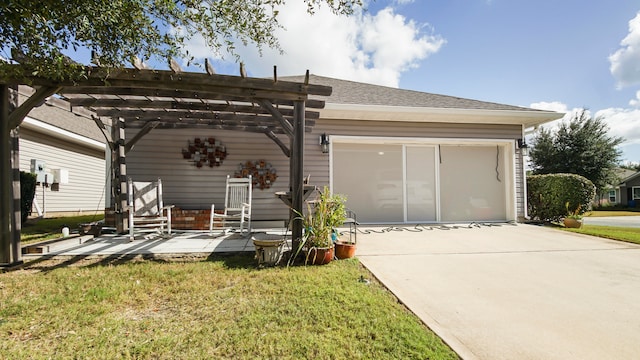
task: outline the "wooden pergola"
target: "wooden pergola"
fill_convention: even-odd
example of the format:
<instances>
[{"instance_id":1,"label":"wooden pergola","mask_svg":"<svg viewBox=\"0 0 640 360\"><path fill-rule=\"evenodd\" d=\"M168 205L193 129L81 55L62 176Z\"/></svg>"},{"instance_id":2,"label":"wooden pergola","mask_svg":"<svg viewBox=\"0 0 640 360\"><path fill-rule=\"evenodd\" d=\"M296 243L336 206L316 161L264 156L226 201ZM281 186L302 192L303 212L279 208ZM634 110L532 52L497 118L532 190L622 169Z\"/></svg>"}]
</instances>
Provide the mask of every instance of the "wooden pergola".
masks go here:
<instances>
[{"instance_id":1,"label":"wooden pergola","mask_svg":"<svg viewBox=\"0 0 640 360\"><path fill-rule=\"evenodd\" d=\"M118 231L123 231L127 226L124 214L126 206L126 154L138 140L154 128L199 128L243 131L262 133L273 141L290 160L290 186L293 210L303 212L303 185L304 141L305 132L310 132L320 112L313 110L324 108L324 101L309 99L309 95L330 96L332 87L308 84L308 79L302 83L279 81L274 70L274 79L251 78L240 76L217 75L208 69L207 73L184 72L180 70L114 69L86 67L86 79L71 81L57 81L26 75L20 79L0 79L0 265L13 265L21 262L20 239L20 209L18 127L31 109L44 103L47 97L58 94L68 100L73 107L85 107L97 115L94 119L107 138L112 162L112 205L116 213ZM37 89L33 95L18 106L17 91L11 90L19 85L29 85ZM296 242L302 237L302 223L295 220L292 225L292 238ZM125 127L141 129L132 139L125 139ZM289 140L283 142L278 134L285 134ZM111 123L110 134L105 125Z\"/></svg>"}]
</instances>

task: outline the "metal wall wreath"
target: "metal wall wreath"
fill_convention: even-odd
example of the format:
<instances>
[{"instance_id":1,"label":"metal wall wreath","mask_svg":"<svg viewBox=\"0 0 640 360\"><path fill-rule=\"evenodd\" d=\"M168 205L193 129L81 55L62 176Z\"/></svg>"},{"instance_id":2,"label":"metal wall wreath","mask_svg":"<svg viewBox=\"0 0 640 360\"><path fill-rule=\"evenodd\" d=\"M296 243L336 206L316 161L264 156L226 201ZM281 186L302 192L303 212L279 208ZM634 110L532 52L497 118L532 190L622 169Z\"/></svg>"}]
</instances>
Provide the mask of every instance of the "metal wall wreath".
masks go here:
<instances>
[{"instance_id":1,"label":"metal wall wreath","mask_svg":"<svg viewBox=\"0 0 640 360\"><path fill-rule=\"evenodd\" d=\"M248 175L252 175L252 182L254 187L257 187L262 190L270 188L277 178L277 174L276 169L272 167L272 165L264 160L259 160L254 162L248 161L245 163L240 163L237 170L234 175L238 178L248 177Z\"/></svg>"},{"instance_id":2,"label":"metal wall wreath","mask_svg":"<svg viewBox=\"0 0 640 360\"><path fill-rule=\"evenodd\" d=\"M182 149L183 158L192 161L196 167L200 168L206 165L210 167L220 166L227 155L226 147L218 140L212 137L204 138L205 139L196 138L192 141L188 139L188 145L187 149Z\"/></svg>"}]
</instances>

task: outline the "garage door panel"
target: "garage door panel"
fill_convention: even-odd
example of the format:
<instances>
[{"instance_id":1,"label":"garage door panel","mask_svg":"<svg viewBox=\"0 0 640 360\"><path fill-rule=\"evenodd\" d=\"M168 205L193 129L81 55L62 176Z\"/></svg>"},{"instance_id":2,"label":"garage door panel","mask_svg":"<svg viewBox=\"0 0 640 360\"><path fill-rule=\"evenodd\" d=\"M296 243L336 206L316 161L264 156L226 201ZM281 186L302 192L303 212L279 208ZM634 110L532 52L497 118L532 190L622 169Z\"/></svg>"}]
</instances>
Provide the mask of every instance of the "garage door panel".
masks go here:
<instances>
[{"instance_id":1,"label":"garage door panel","mask_svg":"<svg viewBox=\"0 0 640 360\"><path fill-rule=\"evenodd\" d=\"M402 145L354 144L336 143L333 147L334 154L333 161L334 192L347 195L347 206L356 212L360 221L373 223L378 222L404 222L403 208Z\"/></svg>"},{"instance_id":2,"label":"garage door panel","mask_svg":"<svg viewBox=\"0 0 640 360\"><path fill-rule=\"evenodd\" d=\"M498 146L440 146L440 173L441 219L446 222L465 221L498 221L506 219L506 214L504 156L502 148Z\"/></svg>"}]
</instances>

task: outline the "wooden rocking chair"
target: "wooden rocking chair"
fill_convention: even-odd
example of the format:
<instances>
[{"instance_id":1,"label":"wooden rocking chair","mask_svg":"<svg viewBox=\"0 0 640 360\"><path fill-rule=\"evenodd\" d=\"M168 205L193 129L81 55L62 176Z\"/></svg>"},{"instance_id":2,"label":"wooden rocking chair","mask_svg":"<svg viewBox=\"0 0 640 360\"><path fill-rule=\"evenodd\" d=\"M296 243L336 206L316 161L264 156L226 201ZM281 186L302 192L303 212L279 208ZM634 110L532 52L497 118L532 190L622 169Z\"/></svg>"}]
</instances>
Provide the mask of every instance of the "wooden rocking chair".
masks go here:
<instances>
[{"instance_id":1,"label":"wooden rocking chair","mask_svg":"<svg viewBox=\"0 0 640 360\"><path fill-rule=\"evenodd\" d=\"M227 174L225 199L224 208L224 212L220 214L215 214L215 204L211 205L210 226L210 234L213 235L214 223L214 219L222 219L222 228L226 231L232 229L226 224L231 223L239 223L240 234L244 232L245 222L247 223L247 233L251 234L251 211L252 189L252 179L250 174L248 178L232 178Z\"/></svg>"},{"instance_id":2,"label":"wooden rocking chair","mask_svg":"<svg viewBox=\"0 0 640 360\"><path fill-rule=\"evenodd\" d=\"M130 241L134 241L134 233L139 232L154 232L171 234L171 210L175 205L164 206L162 195L162 183L160 179L154 182L135 182L128 178L128 197L129 233Z\"/></svg>"}]
</instances>

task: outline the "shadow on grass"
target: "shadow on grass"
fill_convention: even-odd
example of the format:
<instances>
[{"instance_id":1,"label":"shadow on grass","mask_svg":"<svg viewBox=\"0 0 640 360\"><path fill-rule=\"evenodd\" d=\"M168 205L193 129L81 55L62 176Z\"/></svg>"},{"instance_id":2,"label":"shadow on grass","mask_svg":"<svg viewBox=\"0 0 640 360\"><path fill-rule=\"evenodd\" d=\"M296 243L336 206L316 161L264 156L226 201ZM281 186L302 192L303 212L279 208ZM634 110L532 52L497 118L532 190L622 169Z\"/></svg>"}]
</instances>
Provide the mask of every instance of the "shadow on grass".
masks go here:
<instances>
[{"instance_id":1,"label":"shadow on grass","mask_svg":"<svg viewBox=\"0 0 640 360\"><path fill-rule=\"evenodd\" d=\"M45 255L33 260L28 260L21 264L13 267L1 269L2 272L7 272L19 270L33 270L43 272L50 272L60 268L73 266L80 267L90 267L115 266L143 262L168 263L205 261L218 262L222 262L225 268L234 269L259 269L258 264L252 253L212 253L207 256L206 254L118 254L102 256L90 255L60 256L62 255Z\"/></svg>"}]
</instances>

